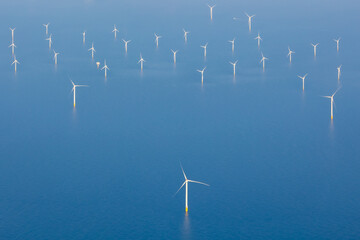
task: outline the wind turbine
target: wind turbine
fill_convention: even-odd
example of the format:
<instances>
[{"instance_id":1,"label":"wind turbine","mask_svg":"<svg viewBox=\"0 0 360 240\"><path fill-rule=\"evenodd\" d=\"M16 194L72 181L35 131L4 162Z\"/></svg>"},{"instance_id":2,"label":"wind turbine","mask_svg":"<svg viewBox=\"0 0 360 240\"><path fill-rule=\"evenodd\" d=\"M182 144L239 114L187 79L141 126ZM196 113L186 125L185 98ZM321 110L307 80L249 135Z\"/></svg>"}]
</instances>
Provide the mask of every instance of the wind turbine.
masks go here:
<instances>
[{"instance_id":1,"label":"wind turbine","mask_svg":"<svg viewBox=\"0 0 360 240\"><path fill-rule=\"evenodd\" d=\"M173 54L173 59L175 65L176 63L176 55L178 51L179 50L174 51L172 48L171 50Z\"/></svg>"},{"instance_id":2,"label":"wind turbine","mask_svg":"<svg viewBox=\"0 0 360 240\"><path fill-rule=\"evenodd\" d=\"M319 44L320 43L314 44L311 43L312 47L313 45L314 58L316 58L317 52L317 47Z\"/></svg>"},{"instance_id":3,"label":"wind turbine","mask_svg":"<svg viewBox=\"0 0 360 240\"><path fill-rule=\"evenodd\" d=\"M262 41L262 37L261 39L259 32L256 38L253 39L257 40L258 46L259 49L260 47L260 42Z\"/></svg>"},{"instance_id":4,"label":"wind turbine","mask_svg":"<svg viewBox=\"0 0 360 240\"><path fill-rule=\"evenodd\" d=\"M204 72L206 68L205 66L202 70L196 70L201 73L201 82L203 85L204 73Z\"/></svg>"},{"instance_id":5,"label":"wind turbine","mask_svg":"<svg viewBox=\"0 0 360 240\"><path fill-rule=\"evenodd\" d=\"M337 47L337 52L339 52L339 43L341 39L342 38L337 38L339 39L334 39L335 43L336 41Z\"/></svg>"},{"instance_id":6,"label":"wind turbine","mask_svg":"<svg viewBox=\"0 0 360 240\"><path fill-rule=\"evenodd\" d=\"M207 47L208 43L207 43L204 45L199 46L204 49L204 56L206 59L207 51Z\"/></svg>"},{"instance_id":7,"label":"wind turbine","mask_svg":"<svg viewBox=\"0 0 360 240\"><path fill-rule=\"evenodd\" d=\"M302 79L302 84L303 90L304 92L304 85L305 79L308 74L308 73L303 76L303 77L298 75L299 78Z\"/></svg>"},{"instance_id":8,"label":"wind turbine","mask_svg":"<svg viewBox=\"0 0 360 240\"><path fill-rule=\"evenodd\" d=\"M340 79L341 73L341 69L342 65L341 64L338 68L337 66L338 78L338 82Z\"/></svg>"},{"instance_id":9,"label":"wind turbine","mask_svg":"<svg viewBox=\"0 0 360 240\"><path fill-rule=\"evenodd\" d=\"M48 28L50 24L51 23L46 23L48 24L43 24L44 28L45 26L46 35L48 35Z\"/></svg>"},{"instance_id":10,"label":"wind turbine","mask_svg":"<svg viewBox=\"0 0 360 240\"><path fill-rule=\"evenodd\" d=\"M289 50L287 57L288 55L290 63L292 62L292 54L294 53L296 53L289 48L291 47L288 47L288 52Z\"/></svg>"},{"instance_id":11,"label":"wind turbine","mask_svg":"<svg viewBox=\"0 0 360 240\"><path fill-rule=\"evenodd\" d=\"M251 32L252 18L256 16L255 15L251 15L251 16L246 13L245 13L248 18L249 32Z\"/></svg>"},{"instance_id":12,"label":"wind turbine","mask_svg":"<svg viewBox=\"0 0 360 240\"><path fill-rule=\"evenodd\" d=\"M159 42L159 38L162 38L162 36L159 36L155 33L154 32L155 38L156 46L158 49Z\"/></svg>"},{"instance_id":13,"label":"wind turbine","mask_svg":"<svg viewBox=\"0 0 360 240\"><path fill-rule=\"evenodd\" d=\"M53 51L54 53L54 57L55 65L57 65L57 56L61 53L56 53L54 49Z\"/></svg>"},{"instance_id":14,"label":"wind turbine","mask_svg":"<svg viewBox=\"0 0 360 240\"><path fill-rule=\"evenodd\" d=\"M232 52L234 52L234 48L235 38L232 40L227 41L232 44Z\"/></svg>"},{"instance_id":15,"label":"wind turbine","mask_svg":"<svg viewBox=\"0 0 360 240\"><path fill-rule=\"evenodd\" d=\"M233 74L235 78L236 70L236 65L238 61L237 59L234 63L232 62L228 62L232 65L233 65Z\"/></svg>"},{"instance_id":16,"label":"wind turbine","mask_svg":"<svg viewBox=\"0 0 360 240\"><path fill-rule=\"evenodd\" d=\"M107 65L106 63L106 59L104 62L104 65L101 70L104 70L105 72L105 78L107 78L107 71L110 70Z\"/></svg>"},{"instance_id":17,"label":"wind turbine","mask_svg":"<svg viewBox=\"0 0 360 240\"><path fill-rule=\"evenodd\" d=\"M21 64L17 61L16 56L14 56L14 60L12 64L10 65L14 65L15 69L15 74L17 71L17 64Z\"/></svg>"},{"instance_id":18,"label":"wind turbine","mask_svg":"<svg viewBox=\"0 0 360 240\"><path fill-rule=\"evenodd\" d=\"M141 72L143 69L143 64L145 61L142 56L140 53L140 60L137 62L141 64Z\"/></svg>"},{"instance_id":19,"label":"wind turbine","mask_svg":"<svg viewBox=\"0 0 360 240\"><path fill-rule=\"evenodd\" d=\"M14 34L15 28L11 29L13 28L10 28L12 37L12 43L14 43Z\"/></svg>"},{"instance_id":20,"label":"wind turbine","mask_svg":"<svg viewBox=\"0 0 360 240\"><path fill-rule=\"evenodd\" d=\"M331 101L331 119L333 119L333 111L334 97L336 93L337 93L340 88L338 88L334 93L333 95L329 96L322 96L325 98L329 98Z\"/></svg>"},{"instance_id":21,"label":"wind turbine","mask_svg":"<svg viewBox=\"0 0 360 240\"><path fill-rule=\"evenodd\" d=\"M263 63L263 72L265 69L265 60L268 60L268 58L267 58L262 54L264 53L261 53L262 57L260 63Z\"/></svg>"},{"instance_id":22,"label":"wind turbine","mask_svg":"<svg viewBox=\"0 0 360 240\"><path fill-rule=\"evenodd\" d=\"M85 44L86 32L85 30L82 34L83 38L83 44Z\"/></svg>"},{"instance_id":23,"label":"wind turbine","mask_svg":"<svg viewBox=\"0 0 360 240\"><path fill-rule=\"evenodd\" d=\"M116 28L116 25L114 25L114 28L112 32L114 32L114 37L116 41L117 33L118 32L120 31Z\"/></svg>"},{"instance_id":24,"label":"wind turbine","mask_svg":"<svg viewBox=\"0 0 360 240\"><path fill-rule=\"evenodd\" d=\"M89 49L87 50L90 51L91 51L92 59L94 58L94 52L96 52L94 48L94 43L92 43L92 47Z\"/></svg>"},{"instance_id":25,"label":"wind turbine","mask_svg":"<svg viewBox=\"0 0 360 240\"><path fill-rule=\"evenodd\" d=\"M10 48L11 46L12 50L12 55L14 55L14 49L16 46L13 41L12 44L8 47Z\"/></svg>"},{"instance_id":26,"label":"wind turbine","mask_svg":"<svg viewBox=\"0 0 360 240\"><path fill-rule=\"evenodd\" d=\"M207 5L210 9L210 15L212 21L213 18L213 9L216 5L216 4L212 6L208 5Z\"/></svg>"},{"instance_id":27,"label":"wind turbine","mask_svg":"<svg viewBox=\"0 0 360 240\"><path fill-rule=\"evenodd\" d=\"M71 82L73 86L72 90L73 94L73 105L75 109L76 101L76 88L79 87L88 87L88 85L78 85L74 84L74 83L71 79Z\"/></svg>"},{"instance_id":28,"label":"wind turbine","mask_svg":"<svg viewBox=\"0 0 360 240\"><path fill-rule=\"evenodd\" d=\"M45 39L46 40L50 41L49 42L49 49L51 49L52 39L52 34L50 34L49 38Z\"/></svg>"},{"instance_id":29,"label":"wind turbine","mask_svg":"<svg viewBox=\"0 0 360 240\"><path fill-rule=\"evenodd\" d=\"M201 184L207 186L211 186L207 184L202 182L192 180L188 179L187 178L187 177L181 165L182 172L185 179L184 183L181 186L175 194L176 195L185 184L185 212L188 212L188 184L189 182Z\"/></svg>"},{"instance_id":30,"label":"wind turbine","mask_svg":"<svg viewBox=\"0 0 360 240\"><path fill-rule=\"evenodd\" d=\"M187 44L187 34L191 33L184 30L186 29L183 29L184 33L185 44L186 42Z\"/></svg>"},{"instance_id":31,"label":"wind turbine","mask_svg":"<svg viewBox=\"0 0 360 240\"><path fill-rule=\"evenodd\" d=\"M127 54L128 44L130 41L131 43L131 40L125 41L127 40L122 39L125 45L125 51Z\"/></svg>"}]
</instances>

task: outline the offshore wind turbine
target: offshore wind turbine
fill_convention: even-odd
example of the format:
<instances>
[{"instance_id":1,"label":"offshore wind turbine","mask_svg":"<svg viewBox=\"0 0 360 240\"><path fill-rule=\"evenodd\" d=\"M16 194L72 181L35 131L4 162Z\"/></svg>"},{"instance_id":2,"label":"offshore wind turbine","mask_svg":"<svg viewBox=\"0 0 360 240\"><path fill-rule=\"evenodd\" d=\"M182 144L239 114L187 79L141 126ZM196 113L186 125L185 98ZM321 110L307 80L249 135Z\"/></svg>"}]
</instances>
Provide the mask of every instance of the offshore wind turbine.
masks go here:
<instances>
[{"instance_id":1,"label":"offshore wind turbine","mask_svg":"<svg viewBox=\"0 0 360 240\"><path fill-rule=\"evenodd\" d=\"M261 53L262 57L260 63L263 63L263 72L265 69L265 60L268 60L268 58L267 58L262 54L264 53Z\"/></svg>"},{"instance_id":2,"label":"offshore wind turbine","mask_svg":"<svg viewBox=\"0 0 360 240\"><path fill-rule=\"evenodd\" d=\"M187 42L187 35L191 32L189 32L184 29L183 28L184 34L184 38L186 44Z\"/></svg>"},{"instance_id":3,"label":"offshore wind turbine","mask_svg":"<svg viewBox=\"0 0 360 240\"><path fill-rule=\"evenodd\" d=\"M145 61L143 58L141 52L140 54L140 60L138 61L138 65L140 62L141 66L141 72L143 69L143 64Z\"/></svg>"},{"instance_id":4,"label":"offshore wind turbine","mask_svg":"<svg viewBox=\"0 0 360 240\"><path fill-rule=\"evenodd\" d=\"M336 93L337 93L340 88L338 88L334 93L333 95L329 96L322 96L325 98L329 98L331 101L331 119L333 119L333 111L334 97Z\"/></svg>"},{"instance_id":5,"label":"offshore wind turbine","mask_svg":"<svg viewBox=\"0 0 360 240\"><path fill-rule=\"evenodd\" d=\"M236 70L236 65L238 61L237 59L235 62L229 62L233 67L233 74L235 78Z\"/></svg>"},{"instance_id":6,"label":"offshore wind turbine","mask_svg":"<svg viewBox=\"0 0 360 240\"><path fill-rule=\"evenodd\" d=\"M12 44L8 47L10 48L11 46L12 50L12 55L14 55L14 49L16 46L13 41Z\"/></svg>"},{"instance_id":7,"label":"offshore wind turbine","mask_svg":"<svg viewBox=\"0 0 360 240\"><path fill-rule=\"evenodd\" d=\"M335 43L336 41L337 48L337 52L339 52L339 45L341 38L337 38L339 39L334 39Z\"/></svg>"},{"instance_id":8,"label":"offshore wind turbine","mask_svg":"<svg viewBox=\"0 0 360 240\"><path fill-rule=\"evenodd\" d=\"M159 36L155 33L154 32L155 38L156 46L158 49L159 42L159 38L162 38L162 36Z\"/></svg>"},{"instance_id":9,"label":"offshore wind turbine","mask_svg":"<svg viewBox=\"0 0 360 240\"><path fill-rule=\"evenodd\" d=\"M199 46L204 49L204 56L206 59L207 51L207 47L208 43L207 43L204 45Z\"/></svg>"},{"instance_id":10,"label":"offshore wind turbine","mask_svg":"<svg viewBox=\"0 0 360 240\"><path fill-rule=\"evenodd\" d=\"M262 37L261 39L259 32L257 36L258 37L253 38L256 40L257 40L258 46L259 49L260 47L260 42L262 41Z\"/></svg>"},{"instance_id":11,"label":"offshore wind turbine","mask_svg":"<svg viewBox=\"0 0 360 240\"><path fill-rule=\"evenodd\" d=\"M127 40L122 39L125 45L125 51L127 54L128 47L128 43L132 41L131 40L125 41Z\"/></svg>"},{"instance_id":12,"label":"offshore wind turbine","mask_svg":"<svg viewBox=\"0 0 360 240\"><path fill-rule=\"evenodd\" d=\"M207 5L210 9L210 17L212 21L213 18L213 9L216 5L217 4L213 5L214 6Z\"/></svg>"},{"instance_id":13,"label":"offshore wind turbine","mask_svg":"<svg viewBox=\"0 0 360 240\"><path fill-rule=\"evenodd\" d=\"M110 72L110 70L107 65L106 62L106 60L104 60L104 65L102 69L100 70L104 70L105 74L105 78L107 78L107 71L109 70Z\"/></svg>"},{"instance_id":14,"label":"offshore wind turbine","mask_svg":"<svg viewBox=\"0 0 360 240\"><path fill-rule=\"evenodd\" d=\"M54 49L53 51L54 53L54 57L55 65L57 65L57 56L61 53L56 53Z\"/></svg>"},{"instance_id":15,"label":"offshore wind turbine","mask_svg":"<svg viewBox=\"0 0 360 240\"><path fill-rule=\"evenodd\" d=\"M288 55L290 63L292 62L292 54L294 53L296 53L289 48L291 47L288 47L288 52L289 50L287 57Z\"/></svg>"},{"instance_id":16,"label":"offshore wind turbine","mask_svg":"<svg viewBox=\"0 0 360 240\"><path fill-rule=\"evenodd\" d=\"M72 90L73 94L73 105L75 109L76 101L76 88L79 87L88 87L88 85L76 85L71 79L71 82L73 86Z\"/></svg>"},{"instance_id":17,"label":"offshore wind turbine","mask_svg":"<svg viewBox=\"0 0 360 240\"><path fill-rule=\"evenodd\" d=\"M15 69L14 68L16 74L17 70L17 64L21 64L17 61L16 56L14 56L14 60L12 64L10 65L14 65Z\"/></svg>"},{"instance_id":18,"label":"offshore wind turbine","mask_svg":"<svg viewBox=\"0 0 360 240\"><path fill-rule=\"evenodd\" d=\"M45 39L46 40L50 41L49 42L49 49L51 49L52 41L52 34L50 34L49 38Z\"/></svg>"},{"instance_id":19,"label":"offshore wind turbine","mask_svg":"<svg viewBox=\"0 0 360 240\"><path fill-rule=\"evenodd\" d=\"M311 43L312 47L313 45L314 58L316 58L317 52L317 47L319 44L320 43L315 44Z\"/></svg>"},{"instance_id":20,"label":"offshore wind turbine","mask_svg":"<svg viewBox=\"0 0 360 240\"><path fill-rule=\"evenodd\" d=\"M83 38L83 44L85 44L86 36L86 32L85 30L82 34Z\"/></svg>"},{"instance_id":21,"label":"offshore wind turbine","mask_svg":"<svg viewBox=\"0 0 360 240\"><path fill-rule=\"evenodd\" d=\"M50 24L51 23L46 23L48 24L43 24L43 25L45 28L46 35L48 35L48 28Z\"/></svg>"},{"instance_id":22,"label":"offshore wind turbine","mask_svg":"<svg viewBox=\"0 0 360 240\"><path fill-rule=\"evenodd\" d=\"M341 69L342 65L341 64L338 68L337 66L338 80L339 82L341 74Z\"/></svg>"},{"instance_id":23,"label":"offshore wind turbine","mask_svg":"<svg viewBox=\"0 0 360 240\"><path fill-rule=\"evenodd\" d=\"M304 92L304 86L305 78L306 78L308 74L307 72L304 76L300 76L298 75L299 78L302 79L302 88Z\"/></svg>"},{"instance_id":24,"label":"offshore wind turbine","mask_svg":"<svg viewBox=\"0 0 360 240\"><path fill-rule=\"evenodd\" d=\"M174 51L172 48L171 50L173 54L173 59L175 65L176 63L176 55L179 50Z\"/></svg>"},{"instance_id":25,"label":"offshore wind turbine","mask_svg":"<svg viewBox=\"0 0 360 240\"><path fill-rule=\"evenodd\" d=\"M246 13L245 13L248 18L248 20L249 32L251 32L252 20L253 17L255 17L255 15L251 15L251 16Z\"/></svg>"},{"instance_id":26,"label":"offshore wind turbine","mask_svg":"<svg viewBox=\"0 0 360 240\"><path fill-rule=\"evenodd\" d=\"M114 32L114 38L116 41L117 33L118 32L120 31L116 28L116 25L114 25L114 28L112 32Z\"/></svg>"},{"instance_id":27,"label":"offshore wind turbine","mask_svg":"<svg viewBox=\"0 0 360 240\"><path fill-rule=\"evenodd\" d=\"M94 43L92 43L92 47L89 49L87 50L90 51L91 51L92 59L94 58L94 52L96 52L94 48Z\"/></svg>"},{"instance_id":28,"label":"offshore wind turbine","mask_svg":"<svg viewBox=\"0 0 360 240\"><path fill-rule=\"evenodd\" d=\"M15 28L11 29L13 28L10 28L12 37L12 43L14 43L14 34Z\"/></svg>"},{"instance_id":29,"label":"offshore wind turbine","mask_svg":"<svg viewBox=\"0 0 360 240\"><path fill-rule=\"evenodd\" d=\"M196 70L201 73L201 82L203 85L204 73L204 72L206 68L205 66L202 70Z\"/></svg>"},{"instance_id":30,"label":"offshore wind turbine","mask_svg":"<svg viewBox=\"0 0 360 240\"><path fill-rule=\"evenodd\" d=\"M185 184L185 211L187 214L188 210L188 184L189 182L201 184L207 186L211 186L207 184L202 182L192 180L188 179L181 165L182 172L185 179L184 183L181 186L175 194L176 195Z\"/></svg>"},{"instance_id":31,"label":"offshore wind turbine","mask_svg":"<svg viewBox=\"0 0 360 240\"><path fill-rule=\"evenodd\" d=\"M232 44L232 52L234 52L234 48L235 38L232 40L227 41Z\"/></svg>"}]
</instances>

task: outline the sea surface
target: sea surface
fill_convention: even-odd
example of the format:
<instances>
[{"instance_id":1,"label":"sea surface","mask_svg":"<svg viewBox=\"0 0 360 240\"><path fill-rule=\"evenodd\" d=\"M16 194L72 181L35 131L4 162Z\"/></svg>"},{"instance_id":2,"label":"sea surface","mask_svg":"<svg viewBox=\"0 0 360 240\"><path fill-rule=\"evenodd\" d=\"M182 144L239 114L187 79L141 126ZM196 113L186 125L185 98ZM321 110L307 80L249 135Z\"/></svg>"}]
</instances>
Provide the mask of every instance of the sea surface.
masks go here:
<instances>
[{"instance_id":1,"label":"sea surface","mask_svg":"<svg viewBox=\"0 0 360 240\"><path fill-rule=\"evenodd\" d=\"M0 2L0 240L82 239L360 239L360 71L358 57L360 53L359 37L360 5L358 1L322 0L317 1L249 0L210 1L198 0L70 1L21 0ZM185 214L185 189L174 195L184 181L180 163L189 179L207 183L211 187L189 183L189 213ZM11 33L8 27L15 27L16 57L20 64L15 75L11 50ZM335 97L334 119L330 120L330 100L321 96L332 94L340 87ZM54 45L49 49L43 24L48 22ZM102 68L105 59L110 70L106 79L94 62L100 61ZM76 108L73 107L72 83L90 86L76 89ZM250 33L245 12L255 15ZM268 59L264 72L260 63L262 52ZM207 4L216 4L211 22ZM235 79L229 61L238 61ZM304 92L298 75L307 74ZM146 61L142 73L138 62L141 54ZM289 47L295 52L291 65L287 56ZM255 37L259 32L263 39L259 50ZM93 41L96 52L93 61L89 50ZM58 65L54 65L53 50L59 52ZM208 42L206 60L200 46ZM178 49L176 66L170 49ZM311 43L319 43L315 59ZM341 79L337 80L337 67L342 64ZM198 70L206 66L203 83ZM162 36L156 49L154 33ZM123 38L131 41L125 54ZM183 29L189 31L188 42L184 42ZM119 31L116 40L112 31L115 23ZM234 38L236 43L233 54L229 41ZM340 52L333 39L340 37ZM82 31L86 31L86 43L82 42Z\"/></svg>"}]
</instances>

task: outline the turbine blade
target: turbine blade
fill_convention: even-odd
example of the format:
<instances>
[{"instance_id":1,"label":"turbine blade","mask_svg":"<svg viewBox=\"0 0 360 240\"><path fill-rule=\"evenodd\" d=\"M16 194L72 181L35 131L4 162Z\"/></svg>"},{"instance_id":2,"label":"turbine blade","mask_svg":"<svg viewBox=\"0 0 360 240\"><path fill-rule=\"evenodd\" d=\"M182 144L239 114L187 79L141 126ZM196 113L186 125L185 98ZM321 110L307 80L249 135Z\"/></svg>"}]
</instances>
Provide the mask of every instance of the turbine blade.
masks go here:
<instances>
[{"instance_id":1,"label":"turbine blade","mask_svg":"<svg viewBox=\"0 0 360 240\"><path fill-rule=\"evenodd\" d=\"M191 180L187 180L190 182L201 184L206 186L210 186L210 185L202 182Z\"/></svg>"},{"instance_id":2,"label":"turbine blade","mask_svg":"<svg viewBox=\"0 0 360 240\"><path fill-rule=\"evenodd\" d=\"M185 184L186 182L186 180L176 192L174 195L175 196L181 189Z\"/></svg>"}]
</instances>

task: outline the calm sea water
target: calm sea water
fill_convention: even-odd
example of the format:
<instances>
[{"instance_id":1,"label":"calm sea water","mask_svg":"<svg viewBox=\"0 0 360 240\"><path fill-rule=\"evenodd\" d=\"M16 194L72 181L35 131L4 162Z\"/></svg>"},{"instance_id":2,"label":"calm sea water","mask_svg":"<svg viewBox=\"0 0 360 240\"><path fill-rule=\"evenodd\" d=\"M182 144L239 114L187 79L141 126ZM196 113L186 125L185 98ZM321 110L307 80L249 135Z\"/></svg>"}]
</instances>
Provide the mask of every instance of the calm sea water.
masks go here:
<instances>
[{"instance_id":1,"label":"calm sea water","mask_svg":"<svg viewBox=\"0 0 360 240\"><path fill-rule=\"evenodd\" d=\"M360 51L357 28L359 4L355 1L300 1L296 3L283 1L215 1L214 20L210 22L208 1L56 1L28 1L0 2L0 239L360 239L360 187L359 109L360 73L357 58ZM181 172L180 161L189 178L208 183L210 187L194 184L189 185L189 215L184 212L184 190L173 196L184 180ZM60 53L57 68L53 62L53 53L49 51L43 24L48 22L53 39L53 48ZM16 56L20 63L17 74L14 74L10 47L11 39L10 27L15 27ZM89 88L78 88L77 105L73 110L70 78L78 84L88 84ZM330 101L320 96L332 94L341 84L341 89L335 97L334 121L330 121ZM95 65L96 60L102 63L106 59L110 70L107 81ZM249 34L245 12L256 14ZM264 73L259 63L262 51L269 59ZM317 59L313 59L311 42L320 42ZM288 45L296 52L290 65L286 56ZM235 80L229 61L239 60ZM171 49L179 49L176 67L172 62ZM140 52L146 60L142 74L138 63ZM337 81L336 66L343 64L341 82ZM264 40L259 51L255 38L259 31ZM93 41L96 51L94 61L87 50ZM159 48L155 49L154 32L162 36ZM131 39L126 56L121 38ZM202 87L200 75L196 70L207 66ZM296 76L308 73L303 93L301 80ZM115 23L120 31L116 41L111 31ZM184 44L182 28L189 30L188 43ZM208 46L206 61L200 46L207 42ZM333 39L342 37L339 54ZM236 37L234 55L228 41ZM87 30L86 45L82 44L81 32Z\"/></svg>"}]
</instances>

